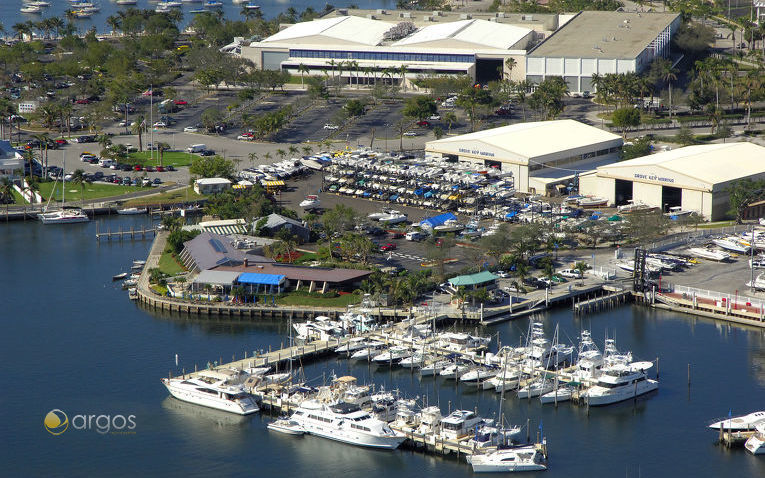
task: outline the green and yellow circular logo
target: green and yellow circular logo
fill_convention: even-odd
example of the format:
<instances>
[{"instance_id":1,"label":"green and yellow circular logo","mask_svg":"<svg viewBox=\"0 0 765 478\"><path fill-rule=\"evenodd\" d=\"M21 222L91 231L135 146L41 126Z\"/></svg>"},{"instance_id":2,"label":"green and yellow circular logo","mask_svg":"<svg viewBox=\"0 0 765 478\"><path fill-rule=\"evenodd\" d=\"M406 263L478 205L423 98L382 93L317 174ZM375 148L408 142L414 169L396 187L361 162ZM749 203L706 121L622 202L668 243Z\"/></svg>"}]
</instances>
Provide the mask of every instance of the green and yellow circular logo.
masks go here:
<instances>
[{"instance_id":1,"label":"green and yellow circular logo","mask_svg":"<svg viewBox=\"0 0 765 478\"><path fill-rule=\"evenodd\" d=\"M45 415L44 426L47 431L53 435L60 435L66 431L69 424L67 415L62 411L58 409L53 409Z\"/></svg>"}]
</instances>

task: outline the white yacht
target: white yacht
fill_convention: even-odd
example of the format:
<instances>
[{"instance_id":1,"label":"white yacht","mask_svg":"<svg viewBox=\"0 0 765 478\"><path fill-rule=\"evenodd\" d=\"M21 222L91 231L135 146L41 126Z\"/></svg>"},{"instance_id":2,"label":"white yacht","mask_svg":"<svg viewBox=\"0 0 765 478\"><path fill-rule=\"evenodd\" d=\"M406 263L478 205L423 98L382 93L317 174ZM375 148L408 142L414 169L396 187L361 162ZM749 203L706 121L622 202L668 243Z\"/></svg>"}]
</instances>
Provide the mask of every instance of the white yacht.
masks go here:
<instances>
[{"instance_id":1,"label":"white yacht","mask_svg":"<svg viewBox=\"0 0 765 478\"><path fill-rule=\"evenodd\" d=\"M540 378L531 382L518 390L517 395L519 399L525 399L546 394L552 391L554 385L552 381L548 379L544 379Z\"/></svg>"},{"instance_id":2,"label":"white yacht","mask_svg":"<svg viewBox=\"0 0 765 478\"><path fill-rule=\"evenodd\" d=\"M540 403L545 404L561 402L571 400L574 391L573 387L566 385L562 385L564 386L553 387L553 390L540 396Z\"/></svg>"},{"instance_id":3,"label":"white yacht","mask_svg":"<svg viewBox=\"0 0 765 478\"><path fill-rule=\"evenodd\" d=\"M406 347L400 346L396 346L388 348L388 350L374 357L373 359L374 363L383 364L397 365L403 358L411 356L410 349Z\"/></svg>"},{"instance_id":4,"label":"white yacht","mask_svg":"<svg viewBox=\"0 0 765 478\"><path fill-rule=\"evenodd\" d=\"M162 381L171 395L180 400L241 415L253 414L259 410L254 398L245 389L243 382L248 375L240 371L231 369L224 369L220 370L203 370L194 377L184 378L163 378Z\"/></svg>"},{"instance_id":5,"label":"white yacht","mask_svg":"<svg viewBox=\"0 0 765 478\"><path fill-rule=\"evenodd\" d=\"M456 379L463 374L467 372L471 368L467 365L454 363L443 368L438 374L440 376L446 379Z\"/></svg>"},{"instance_id":6,"label":"white yacht","mask_svg":"<svg viewBox=\"0 0 765 478\"><path fill-rule=\"evenodd\" d=\"M377 342L372 342L365 347L354 352L350 356L350 360L370 360L379 354L384 344Z\"/></svg>"},{"instance_id":7,"label":"white yacht","mask_svg":"<svg viewBox=\"0 0 765 478\"><path fill-rule=\"evenodd\" d=\"M721 262L730 259L730 255L728 252L717 250L700 247L688 248L687 251L690 255L697 257L716 261Z\"/></svg>"},{"instance_id":8,"label":"white yacht","mask_svg":"<svg viewBox=\"0 0 765 478\"><path fill-rule=\"evenodd\" d=\"M511 472L534 471L542 471L547 469L544 456L535 446L531 445L506 448L501 448L486 454L475 454L470 457L470 462L474 473L495 472Z\"/></svg>"},{"instance_id":9,"label":"white yacht","mask_svg":"<svg viewBox=\"0 0 765 478\"><path fill-rule=\"evenodd\" d=\"M424 365L420 367L420 376L432 376L437 375L445 368L451 364L451 361L447 360L436 360Z\"/></svg>"},{"instance_id":10,"label":"white yacht","mask_svg":"<svg viewBox=\"0 0 765 478\"><path fill-rule=\"evenodd\" d=\"M380 223L391 225L406 222L408 219L407 215L396 211L391 211L391 213L378 219Z\"/></svg>"},{"instance_id":11,"label":"white yacht","mask_svg":"<svg viewBox=\"0 0 765 478\"><path fill-rule=\"evenodd\" d=\"M689 210L683 210L681 206L673 206L668 208L668 212L664 214L669 217L674 217L678 218L688 216L695 213L695 211Z\"/></svg>"},{"instance_id":12,"label":"white yacht","mask_svg":"<svg viewBox=\"0 0 765 478\"><path fill-rule=\"evenodd\" d=\"M57 224L80 223L90 221L90 218L81 209L73 208L68 208L57 211L47 212L38 214L38 217L43 224Z\"/></svg>"},{"instance_id":13,"label":"white yacht","mask_svg":"<svg viewBox=\"0 0 765 478\"><path fill-rule=\"evenodd\" d=\"M290 435L295 435L297 436L305 434L305 431L301 425L297 422L288 418L281 418L283 419L278 419L268 424L267 429Z\"/></svg>"},{"instance_id":14,"label":"white yacht","mask_svg":"<svg viewBox=\"0 0 765 478\"><path fill-rule=\"evenodd\" d=\"M481 388L493 388L493 385L488 380L497 375L498 371L497 369L477 368L460 375L459 380L464 384Z\"/></svg>"},{"instance_id":15,"label":"white yacht","mask_svg":"<svg viewBox=\"0 0 765 478\"><path fill-rule=\"evenodd\" d=\"M449 415L441 419L441 436L445 439L458 439L468 435L477 425L483 422L482 418L476 415L473 411L465 410L455 410Z\"/></svg>"},{"instance_id":16,"label":"white yacht","mask_svg":"<svg viewBox=\"0 0 765 478\"><path fill-rule=\"evenodd\" d=\"M321 206L321 201L317 195L307 195L302 202L299 203L299 206L307 210L316 209Z\"/></svg>"},{"instance_id":17,"label":"white yacht","mask_svg":"<svg viewBox=\"0 0 765 478\"><path fill-rule=\"evenodd\" d=\"M572 378L577 381L591 380L599 378L604 361L602 354L592 339L589 331L583 330L581 334L578 356L578 360L575 371L572 374Z\"/></svg>"},{"instance_id":18,"label":"white yacht","mask_svg":"<svg viewBox=\"0 0 765 478\"><path fill-rule=\"evenodd\" d=\"M437 233L441 233L458 232L462 230L465 226L461 224L455 219L449 219L442 224L434 227L433 230Z\"/></svg>"},{"instance_id":19,"label":"white yacht","mask_svg":"<svg viewBox=\"0 0 765 478\"><path fill-rule=\"evenodd\" d=\"M749 451L753 454L757 455L761 454L765 454L765 422L762 422L756 426L754 435L747 439L744 446Z\"/></svg>"},{"instance_id":20,"label":"white yacht","mask_svg":"<svg viewBox=\"0 0 765 478\"><path fill-rule=\"evenodd\" d=\"M143 214L147 213L147 208L133 207L129 207L131 208L125 208L119 209L117 210L117 214L122 215L132 215Z\"/></svg>"},{"instance_id":21,"label":"white yacht","mask_svg":"<svg viewBox=\"0 0 765 478\"><path fill-rule=\"evenodd\" d=\"M745 254L749 253L750 247L741 243L733 238L718 238L712 240L712 243L724 249L734 252L738 253Z\"/></svg>"},{"instance_id":22,"label":"white yacht","mask_svg":"<svg viewBox=\"0 0 765 478\"><path fill-rule=\"evenodd\" d=\"M318 436L354 445L384 449L395 449L405 440L405 436L397 434L384 422L374 418L367 412L360 409L357 405L344 403L340 403L333 405L324 404L316 400L305 400L293 414L290 419L308 433Z\"/></svg>"},{"instance_id":23,"label":"white yacht","mask_svg":"<svg viewBox=\"0 0 765 478\"><path fill-rule=\"evenodd\" d=\"M730 418L723 420L717 421L709 425L710 428L719 430L721 426L727 431L749 431L754 430L757 425L761 423L765 424L765 411L758 411L746 415Z\"/></svg>"},{"instance_id":24,"label":"white yacht","mask_svg":"<svg viewBox=\"0 0 765 478\"><path fill-rule=\"evenodd\" d=\"M584 392L585 402L592 406L607 405L634 398L658 389L658 381L647 378L646 370L652 366L652 362L638 362L634 363L615 363L604 367L596 385Z\"/></svg>"},{"instance_id":25,"label":"white yacht","mask_svg":"<svg viewBox=\"0 0 765 478\"><path fill-rule=\"evenodd\" d=\"M357 351L361 350L367 347L368 345L367 339L364 337L356 337L351 339L345 344L341 346L334 349L334 352L340 354L348 354L350 355Z\"/></svg>"},{"instance_id":26,"label":"white yacht","mask_svg":"<svg viewBox=\"0 0 765 478\"><path fill-rule=\"evenodd\" d=\"M422 351L416 351L412 356L403 358L399 363L400 367L411 369L422 367L427 357Z\"/></svg>"},{"instance_id":27,"label":"white yacht","mask_svg":"<svg viewBox=\"0 0 765 478\"><path fill-rule=\"evenodd\" d=\"M496 392L499 393L505 391L518 389L522 373L519 367L508 366L507 370L499 373L494 377L488 380L488 383L494 386Z\"/></svg>"}]
</instances>

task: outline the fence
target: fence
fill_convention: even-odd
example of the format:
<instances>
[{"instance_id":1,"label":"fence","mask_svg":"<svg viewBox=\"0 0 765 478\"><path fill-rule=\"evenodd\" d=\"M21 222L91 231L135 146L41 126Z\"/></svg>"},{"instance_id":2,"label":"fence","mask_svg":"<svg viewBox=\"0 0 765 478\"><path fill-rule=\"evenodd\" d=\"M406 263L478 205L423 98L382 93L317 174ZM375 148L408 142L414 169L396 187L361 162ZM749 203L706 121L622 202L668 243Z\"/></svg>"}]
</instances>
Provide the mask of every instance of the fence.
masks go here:
<instances>
[{"instance_id":1,"label":"fence","mask_svg":"<svg viewBox=\"0 0 765 478\"><path fill-rule=\"evenodd\" d=\"M645 244L644 247L650 252L661 252L681 245L692 244L706 238L713 236L738 234L742 232L747 232L751 231L751 225L742 224L733 226L725 227L718 229L704 229L691 232L674 235L664 240Z\"/></svg>"},{"instance_id":2,"label":"fence","mask_svg":"<svg viewBox=\"0 0 765 478\"><path fill-rule=\"evenodd\" d=\"M726 293L692 287L676 285L672 288L674 293L683 295L690 299L694 297L701 298L710 299L720 303L726 303L734 305L748 305L762 310L765 303L764 299L750 297L743 295Z\"/></svg>"}]
</instances>

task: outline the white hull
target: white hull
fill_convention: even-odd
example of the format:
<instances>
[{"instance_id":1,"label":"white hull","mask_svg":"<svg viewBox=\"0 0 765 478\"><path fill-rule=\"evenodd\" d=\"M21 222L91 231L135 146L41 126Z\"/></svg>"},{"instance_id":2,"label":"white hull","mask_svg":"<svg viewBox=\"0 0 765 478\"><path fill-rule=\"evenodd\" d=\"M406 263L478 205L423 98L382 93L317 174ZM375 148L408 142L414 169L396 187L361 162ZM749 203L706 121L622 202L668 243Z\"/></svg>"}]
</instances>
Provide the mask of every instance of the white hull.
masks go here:
<instances>
[{"instance_id":1,"label":"white hull","mask_svg":"<svg viewBox=\"0 0 765 478\"><path fill-rule=\"evenodd\" d=\"M476 454L469 458L474 473L485 473L492 472L499 473L514 472L537 471L543 471L547 469L540 452L536 450L533 446L524 446L522 447L496 450L487 454Z\"/></svg>"},{"instance_id":2,"label":"white hull","mask_svg":"<svg viewBox=\"0 0 765 478\"><path fill-rule=\"evenodd\" d=\"M145 208L128 208L124 209L117 210L117 214L124 215L132 215L143 214L147 213L147 209Z\"/></svg>"},{"instance_id":3,"label":"white hull","mask_svg":"<svg viewBox=\"0 0 765 478\"><path fill-rule=\"evenodd\" d=\"M365 434L355 433L348 432L344 430L335 430L329 431L310 425L303 425L307 433L317 436L352 445L382 449L388 449L392 450L398 448L405 439L405 437L378 437Z\"/></svg>"},{"instance_id":4,"label":"white hull","mask_svg":"<svg viewBox=\"0 0 765 478\"><path fill-rule=\"evenodd\" d=\"M724 249L739 253L745 254L749 252L750 248L733 241L722 239L714 239L712 242L716 245Z\"/></svg>"},{"instance_id":5,"label":"white hull","mask_svg":"<svg viewBox=\"0 0 765 478\"><path fill-rule=\"evenodd\" d=\"M592 406L598 406L611 404L635 398L658 389L658 381L647 379L638 383L637 387L630 385L611 389L607 389L596 386L590 389L585 395L585 402Z\"/></svg>"},{"instance_id":6,"label":"white hull","mask_svg":"<svg viewBox=\"0 0 765 478\"><path fill-rule=\"evenodd\" d=\"M266 427L270 430L289 435L298 436L302 436L305 432L301 425L289 420L277 420L270 423Z\"/></svg>"},{"instance_id":7,"label":"white hull","mask_svg":"<svg viewBox=\"0 0 765 478\"><path fill-rule=\"evenodd\" d=\"M757 433L745 441L745 448L753 454L758 455L765 454L765 434Z\"/></svg>"},{"instance_id":8,"label":"white hull","mask_svg":"<svg viewBox=\"0 0 765 478\"><path fill-rule=\"evenodd\" d=\"M43 224L64 224L88 222L90 219L87 215L81 212L58 211L56 212L39 214L38 217Z\"/></svg>"},{"instance_id":9,"label":"white hull","mask_svg":"<svg viewBox=\"0 0 765 478\"><path fill-rule=\"evenodd\" d=\"M195 387L186 388L179 386L174 381L162 380L168 391L173 397L183 401L215 409L241 415L248 415L260 411L253 399L251 399L251 404L222 399L203 392L196 391Z\"/></svg>"},{"instance_id":10,"label":"white hull","mask_svg":"<svg viewBox=\"0 0 765 478\"><path fill-rule=\"evenodd\" d=\"M545 394L540 397L540 401L542 404L546 404L559 402L567 401L571 400L572 396L572 390L566 387L562 387L557 390L557 394L555 390L554 390Z\"/></svg>"},{"instance_id":11,"label":"white hull","mask_svg":"<svg viewBox=\"0 0 765 478\"><path fill-rule=\"evenodd\" d=\"M711 424L708 428L719 430L721 426L727 431L749 431L754 430L757 424L761 422L765 424L765 411L758 411L750 414L719 421Z\"/></svg>"},{"instance_id":12,"label":"white hull","mask_svg":"<svg viewBox=\"0 0 765 478\"><path fill-rule=\"evenodd\" d=\"M714 251L706 249L700 248L688 248L688 253L694 256L710 260L718 261L722 261L726 260L730 258L729 254L723 251Z\"/></svg>"},{"instance_id":13,"label":"white hull","mask_svg":"<svg viewBox=\"0 0 765 478\"><path fill-rule=\"evenodd\" d=\"M553 385L551 382L547 382L540 386L528 386L518 390L517 394L519 399L526 399L532 397L538 397L549 392L553 390Z\"/></svg>"}]
</instances>

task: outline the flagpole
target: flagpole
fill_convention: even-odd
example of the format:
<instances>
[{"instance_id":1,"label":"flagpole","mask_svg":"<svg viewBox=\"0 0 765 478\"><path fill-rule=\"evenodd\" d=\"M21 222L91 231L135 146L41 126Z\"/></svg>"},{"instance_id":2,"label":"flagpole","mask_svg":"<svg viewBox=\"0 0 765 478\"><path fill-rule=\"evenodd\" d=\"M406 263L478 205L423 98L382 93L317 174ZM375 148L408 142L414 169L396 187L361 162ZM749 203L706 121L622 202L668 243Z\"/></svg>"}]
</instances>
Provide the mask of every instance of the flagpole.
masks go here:
<instances>
[{"instance_id":1,"label":"flagpole","mask_svg":"<svg viewBox=\"0 0 765 478\"><path fill-rule=\"evenodd\" d=\"M153 118L153 83L149 88L150 96L150 114L151 134L151 138L150 157L150 161L154 160L153 156L154 142L153 136L154 128L153 123L154 125Z\"/></svg>"}]
</instances>

